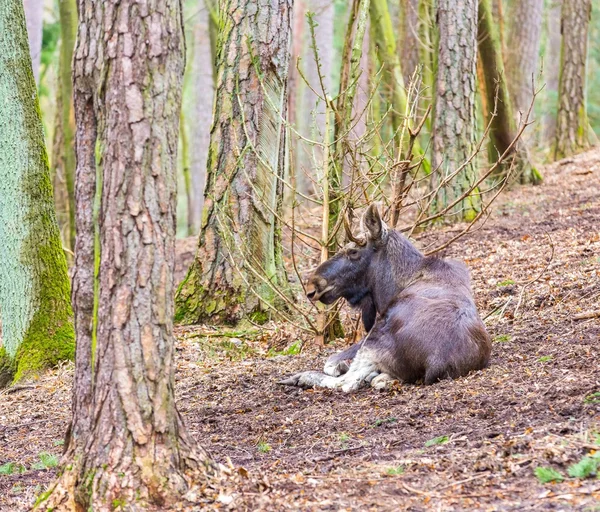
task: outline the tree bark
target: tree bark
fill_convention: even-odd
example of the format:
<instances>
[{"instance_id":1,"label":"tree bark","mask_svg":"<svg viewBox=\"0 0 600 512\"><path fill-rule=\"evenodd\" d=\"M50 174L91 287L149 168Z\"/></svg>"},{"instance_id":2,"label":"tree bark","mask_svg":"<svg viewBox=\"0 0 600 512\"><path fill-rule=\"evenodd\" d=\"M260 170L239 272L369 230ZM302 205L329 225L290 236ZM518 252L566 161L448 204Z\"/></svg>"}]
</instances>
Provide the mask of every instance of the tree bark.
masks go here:
<instances>
[{"instance_id":1,"label":"tree bark","mask_svg":"<svg viewBox=\"0 0 600 512\"><path fill-rule=\"evenodd\" d=\"M177 320L187 323L207 322L234 323L249 315L256 321L267 320L269 305L275 302L279 291L287 282L282 262L279 215L283 193L282 178L284 173L286 141L283 119L286 113L292 0L262 0L255 2L244 0L224 0L220 7L220 31L217 50L218 74L210 144L209 148L203 219L197 256L177 294Z\"/></svg>"},{"instance_id":2,"label":"tree bark","mask_svg":"<svg viewBox=\"0 0 600 512\"><path fill-rule=\"evenodd\" d=\"M181 5L179 0L156 0L151 6L132 0L109 3L99 0L78 0L80 21L73 68L77 163L76 177L77 229L73 299L76 315L77 346L72 419L66 441L61 474L38 506L46 510L110 510L124 508L168 510L187 501L193 480L214 471L207 454L196 446L175 406L174 389L173 286L176 192L177 142L184 61Z\"/></svg>"},{"instance_id":3,"label":"tree bark","mask_svg":"<svg viewBox=\"0 0 600 512\"><path fill-rule=\"evenodd\" d=\"M77 28L77 8L75 0L60 0L59 7L61 34L58 77L58 84L56 92L56 118L53 144L52 161L53 171L52 175L56 210L59 225L63 231L63 243L72 252L75 245L75 194L74 190L75 168L75 156L74 143L75 125L73 106L71 70L71 64Z\"/></svg>"},{"instance_id":4,"label":"tree bark","mask_svg":"<svg viewBox=\"0 0 600 512\"><path fill-rule=\"evenodd\" d=\"M555 159L559 159L581 151L589 147L588 131L589 127L586 110L586 66L588 43L588 32L591 13L591 0L563 0L561 16L561 32L562 36L561 63L559 86L559 102L557 120L555 155Z\"/></svg>"},{"instance_id":5,"label":"tree bark","mask_svg":"<svg viewBox=\"0 0 600 512\"><path fill-rule=\"evenodd\" d=\"M2 349L13 362L14 381L63 360L72 358L74 353L74 336L66 261L62 248L52 197L52 188L35 81L33 75L28 45L24 10L21 0L4 0L0 5L0 125L0 306L3 322Z\"/></svg>"},{"instance_id":6,"label":"tree bark","mask_svg":"<svg viewBox=\"0 0 600 512\"><path fill-rule=\"evenodd\" d=\"M209 145L212 120L214 88L212 55L211 48L209 20L210 16L205 0L198 0L197 5L199 11L192 28L193 38L193 57L190 70L194 92L194 114L190 132L190 169L192 189L191 230L190 235L198 236L200 231L206 178L208 149Z\"/></svg>"},{"instance_id":7,"label":"tree bark","mask_svg":"<svg viewBox=\"0 0 600 512\"><path fill-rule=\"evenodd\" d=\"M37 84L39 81L39 72L40 68L43 30L43 16L44 0L23 0L29 45L29 49L35 81Z\"/></svg>"},{"instance_id":8,"label":"tree bark","mask_svg":"<svg viewBox=\"0 0 600 512\"><path fill-rule=\"evenodd\" d=\"M404 84L409 85L413 74L419 63L419 45L420 45L418 32L419 22L419 4L420 0L401 0L401 37L399 43L399 51L402 56L402 67Z\"/></svg>"},{"instance_id":9,"label":"tree bark","mask_svg":"<svg viewBox=\"0 0 600 512\"><path fill-rule=\"evenodd\" d=\"M484 75L484 81L483 86L489 113L486 123L491 121L490 134L490 142L488 148L488 154L490 162L495 162L509 147L517 132L510 95L508 90L501 49L497 28L492 16L490 0L479 0L478 27L478 39L479 57L481 61ZM509 154L515 158L514 164L522 182L537 182L540 178L539 172L532 167L525 149L522 145L517 144ZM496 105L496 116L490 119Z\"/></svg>"},{"instance_id":10,"label":"tree bark","mask_svg":"<svg viewBox=\"0 0 600 512\"><path fill-rule=\"evenodd\" d=\"M538 78L539 72L538 65L544 0L520 0L511 4L508 19L510 20L508 34L509 45L506 50L505 58L507 79L514 108L522 113L526 112L530 105L533 95L533 80Z\"/></svg>"},{"instance_id":11,"label":"tree bark","mask_svg":"<svg viewBox=\"0 0 600 512\"><path fill-rule=\"evenodd\" d=\"M438 190L441 179L453 173L468 160L474 151L476 139L475 92L477 49L477 0L466 0L457 4L452 0L437 0L437 19L439 31L438 58L434 114L433 145L433 161L432 186L434 190ZM441 187L435 201L435 208L443 208L461 195L473 185L477 178L476 160L472 160L447 186ZM466 220L472 220L481 208L477 194L467 198L457 205L453 213Z\"/></svg>"}]
</instances>

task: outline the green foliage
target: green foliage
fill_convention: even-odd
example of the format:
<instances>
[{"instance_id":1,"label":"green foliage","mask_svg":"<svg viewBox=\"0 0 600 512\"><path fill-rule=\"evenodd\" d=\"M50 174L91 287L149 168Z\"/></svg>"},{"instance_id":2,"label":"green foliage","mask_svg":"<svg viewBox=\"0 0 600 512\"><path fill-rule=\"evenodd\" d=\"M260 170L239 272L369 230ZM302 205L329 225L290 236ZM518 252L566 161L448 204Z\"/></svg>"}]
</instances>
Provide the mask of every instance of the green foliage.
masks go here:
<instances>
[{"instance_id":1,"label":"green foliage","mask_svg":"<svg viewBox=\"0 0 600 512\"><path fill-rule=\"evenodd\" d=\"M499 335L495 336L493 341L499 343L507 342L512 340L512 336L507 334L502 334L504 335Z\"/></svg>"},{"instance_id":2,"label":"green foliage","mask_svg":"<svg viewBox=\"0 0 600 512\"><path fill-rule=\"evenodd\" d=\"M343 444L347 443L350 439L351 437L348 433L344 432L340 432L338 436L339 441Z\"/></svg>"},{"instance_id":3,"label":"green foliage","mask_svg":"<svg viewBox=\"0 0 600 512\"><path fill-rule=\"evenodd\" d=\"M546 467L538 467L534 469L534 473L538 480L542 483L556 482L560 482L564 480L564 478L561 473L552 468Z\"/></svg>"},{"instance_id":4,"label":"green foliage","mask_svg":"<svg viewBox=\"0 0 600 512\"><path fill-rule=\"evenodd\" d=\"M389 423L394 423L398 420L394 417L387 417L389 418L377 419L375 422L372 426L373 427L378 427L384 424Z\"/></svg>"},{"instance_id":5,"label":"green foliage","mask_svg":"<svg viewBox=\"0 0 600 512\"><path fill-rule=\"evenodd\" d=\"M553 355L546 355L548 356L543 356L538 358L538 362L548 362L553 360Z\"/></svg>"},{"instance_id":6,"label":"green foliage","mask_svg":"<svg viewBox=\"0 0 600 512\"><path fill-rule=\"evenodd\" d=\"M425 442L424 446L426 447L430 447L436 445L444 444L448 442L449 441L449 437L447 435L443 435L429 440Z\"/></svg>"},{"instance_id":7,"label":"green foliage","mask_svg":"<svg viewBox=\"0 0 600 512\"><path fill-rule=\"evenodd\" d=\"M595 392L591 394L586 396L584 400L584 403L592 404L596 404L600 403L600 392Z\"/></svg>"},{"instance_id":8,"label":"green foliage","mask_svg":"<svg viewBox=\"0 0 600 512\"><path fill-rule=\"evenodd\" d=\"M597 475L600 464L600 451L593 456L587 456L582 458L579 462L574 464L570 466L567 470L568 475L575 478L584 479L593 476Z\"/></svg>"},{"instance_id":9,"label":"green foliage","mask_svg":"<svg viewBox=\"0 0 600 512\"><path fill-rule=\"evenodd\" d=\"M503 287L513 285L515 284L515 281L511 279L507 279L497 283L498 288L499 287Z\"/></svg>"},{"instance_id":10,"label":"green foliage","mask_svg":"<svg viewBox=\"0 0 600 512\"><path fill-rule=\"evenodd\" d=\"M37 470L44 470L52 468L58 466L59 460L57 456L46 452L41 452L38 456L40 460L32 465L30 469Z\"/></svg>"},{"instance_id":11,"label":"green foliage","mask_svg":"<svg viewBox=\"0 0 600 512\"><path fill-rule=\"evenodd\" d=\"M8 476L16 473L21 474L25 472L26 468L22 464L12 463L14 462L9 462L0 466L0 475Z\"/></svg>"},{"instance_id":12,"label":"green foliage","mask_svg":"<svg viewBox=\"0 0 600 512\"><path fill-rule=\"evenodd\" d=\"M259 452L263 453L267 453L272 450L272 447L267 443L263 441L260 441L257 446Z\"/></svg>"},{"instance_id":13,"label":"green foliage","mask_svg":"<svg viewBox=\"0 0 600 512\"><path fill-rule=\"evenodd\" d=\"M386 474L390 476L396 476L404 474L405 468L401 465L396 467L391 467L386 470Z\"/></svg>"},{"instance_id":14,"label":"green foliage","mask_svg":"<svg viewBox=\"0 0 600 512\"><path fill-rule=\"evenodd\" d=\"M293 343L283 350L282 351L278 351L272 348L267 352L267 357L284 356L290 356L297 355L300 353L302 346L302 340L298 340Z\"/></svg>"}]
</instances>

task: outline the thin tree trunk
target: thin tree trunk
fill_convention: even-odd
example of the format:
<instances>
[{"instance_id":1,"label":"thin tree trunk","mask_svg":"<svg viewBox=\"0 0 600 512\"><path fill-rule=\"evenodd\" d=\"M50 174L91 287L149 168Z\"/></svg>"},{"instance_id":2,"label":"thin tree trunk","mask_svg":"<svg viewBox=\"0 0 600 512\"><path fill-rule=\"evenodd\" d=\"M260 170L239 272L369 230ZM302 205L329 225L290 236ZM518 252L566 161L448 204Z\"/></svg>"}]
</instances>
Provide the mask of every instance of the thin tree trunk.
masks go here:
<instances>
[{"instance_id":1,"label":"thin tree trunk","mask_svg":"<svg viewBox=\"0 0 600 512\"><path fill-rule=\"evenodd\" d=\"M177 294L177 319L186 323L207 322L233 323L250 314L255 321L266 320L268 308L278 297L277 291L286 286L287 281L282 262L279 215L283 193L281 178L285 169L285 126L282 120L285 116L292 7L291 0L261 0L257 2L242 0L227 0L220 7L221 25L217 51L218 75L208 162L204 212L197 256Z\"/></svg>"},{"instance_id":2,"label":"thin tree trunk","mask_svg":"<svg viewBox=\"0 0 600 512\"><path fill-rule=\"evenodd\" d=\"M66 261L62 248L53 202L50 175L36 88L29 54L24 11L21 0L4 0L0 5L0 121L0 306L3 320L2 349L13 362L16 380L63 360L72 358L74 353L74 336Z\"/></svg>"},{"instance_id":3,"label":"thin tree trunk","mask_svg":"<svg viewBox=\"0 0 600 512\"><path fill-rule=\"evenodd\" d=\"M556 134L556 125L557 119L556 114L558 102L558 92L560 68L561 40L560 30L561 22L561 12L562 0L553 0L550 5L546 10L546 50L544 58L544 77L546 85L546 96L548 100L543 118L543 138L545 143L554 142Z\"/></svg>"},{"instance_id":4,"label":"thin tree trunk","mask_svg":"<svg viewBox=\"0 0 600 512\"><path fill-rule=\"evenodd\" d=\"M61 36L59 63L58 84L56 94L56 120L54 134L52 158L54 195L59 225L63 231L63 243L69 250L73 251L75 244L75 195L74 191L75 163L74 136L75 132L72 91L71 64L77 28L77 9L75 0L60 0L59 5Z\"/></svg>"},{"instance_id":5,"label":"thin tree trunk","mask_svg":"<svg viewBox=\"0 0 600 512\"><path fill-rule=\"evenodd\" d=\"M399 41L398 49L402 57L402 67L404 84L409 85L413 74L419 63L419 45L420 45L418 33L419 21L419 0L400 0L401 10L401 37Z\"/></svg>"},{"instance_id":6,"label":"thin tree trunk","mask_svg":"<svg viewBox=\"0 0 600 512\"><path fill-rule=\"evenodd\" d=\"M207 167L207 159L212 119L214 89L213 68L210 35L210 14L205 0L197 0L199 11L196 17L192 28L193 40L193 57L190 70L194 92L194 110L193 123L190 119L190 169L192 189L191 230L189 234L198 236L201 227L202 211L204 203L204 191Z\"/></svg>"},{"instance_id":7,"label":"thin tree trunk","mask_svg":"<svg viewBox=\"0 0 600 512\"><path fill-rule=\"evenodd\" d=\"M588 43L588 31L591 14L591 0L563 0L561 16L561 32L562 36L561 65L559 85L559 100L556 135L555 159L559 159L581 151L589 147L588 131L589 127L586 110L586 66Z\"/></svg>"},{"instance_id":8,"label":"thin tree trunk","mask_svg":"<svg viewBox=\"0 0 600 512\"><path fill-rule=\"evenodd\" d=\"M474 151L476 139L476 126L475 105L477 46L477 0L466 0L456 5L453 0L437 0L437 17L439 32L438 60L434 117L433 144L433 168L438 170L432 175L432 186L436 191L444 177L453 173L468 160ZM440 188L435 207L442 208L460 196L473 185L478 176L474 159L447 185ZM472 220L480 210L480 203L476 194L462 201L455 209L455 213L465 220Z\"/></svg>"},{"instance_id":9,"label":"thin tree trunk","mask_svg":"<svg viewBox=\"0 0 600 512\"><path fill-rule=\"evenodd\" d=\"M124 508L171 510L176 504L185 505L191 481L212 471L212 464L187 431L176 408L174 396L173 281L175 229L177 142L184 60L181 3L177 0L156 0L151 7L130 0L108 5L100 0L79 0L80 23L74 62L74 100L77 125L77 234L73 300L76 312L77 351L73 400L73 417L67 437L62 472L39 506L46 510L110 510Z\"/></svg>"},{"instance_id":10,"label":"thin tree trunk","mask_svg":"<svg viewBox=\"0 0 600 512\"><path fill-rule=\"evenodd\" d=\"M517 132L510 95L509 94L497 28L492 16L490 0L479 0L478 39L479 56L481 60L485 79L482 85L485 89L486 101L491 117L496 104L496 116L491 120L489 149L488 153L490 162L495 162L510 146ZM522 145L517 144L510 153L515 159L514 165L523 182L539 182L540 176L536 169L532 167L525 149ZM489 116L485 123L490 122Z\"/></svg>"},{"instance_id":11,"label":"thin tree trunk","mask_svg":"<svg viewBox=\"0 0 600 512\"><path fill-rule=\"evenodd\" d=\"M522 0L512 3L508 18L510 20L508 34L509 45L506 50L505 58L507 79L514 108L521 113L525 113L529 107L533 96L533 80L538 78L539 73L538 62L542 23L542 17L544 0Z\"/></svg>"},{"instance_id":12,"label":"thin tree trunk","mask_svg":"<svg viewBox=\"0 0 600 512\"><path fill-rule=\"evenodd\" d=\"M39 83L39 74L41 59L42 40L43 30L43 18L44 0L23 0L23 4L25 13L30 54L35 82Z\"/></svg>"}]
</instances>

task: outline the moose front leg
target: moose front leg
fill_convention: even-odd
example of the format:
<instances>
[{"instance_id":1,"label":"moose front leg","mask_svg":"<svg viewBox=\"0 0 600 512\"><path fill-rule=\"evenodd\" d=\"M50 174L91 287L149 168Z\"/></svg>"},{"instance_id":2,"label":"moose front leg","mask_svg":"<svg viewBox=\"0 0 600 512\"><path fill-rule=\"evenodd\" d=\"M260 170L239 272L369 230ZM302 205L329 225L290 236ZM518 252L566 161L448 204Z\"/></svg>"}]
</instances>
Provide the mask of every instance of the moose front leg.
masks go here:
<instances>
[{"instance_id":1,"label":"moose front leg","mask_svg":"<svg viewBox=\"0 0 600 512\"><path fill-rule=\"evenodd\" d=\"M338 377L330 376L320 372L310 371L300 373L279 382L279 384L303 387L303 388L320 387L335 389L340 388L345 392L355 391L368 382L369 378L378 371L377 366L373 361L368 350L359 350L351 364L347 373Z\"/></svg>"}]
</instances>

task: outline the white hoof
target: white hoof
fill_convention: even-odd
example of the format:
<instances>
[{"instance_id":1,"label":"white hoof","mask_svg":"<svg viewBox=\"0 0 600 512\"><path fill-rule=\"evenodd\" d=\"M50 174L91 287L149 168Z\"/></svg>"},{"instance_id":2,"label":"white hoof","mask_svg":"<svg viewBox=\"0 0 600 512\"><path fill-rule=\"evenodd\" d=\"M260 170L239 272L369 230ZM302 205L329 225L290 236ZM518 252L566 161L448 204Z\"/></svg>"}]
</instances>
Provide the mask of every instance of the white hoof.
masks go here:
<instances>
[{"instance_id":1,"label":"white hoof","mask_svg":"<svg viewBox=\"0 0 600 512\"><path fill-rule=\"evenodd\" d=\"M398 382L389 375L385 373L382 373L377 376L371 380L371 387L376 390L385 390L390 389L393 383Z\"/></svg>"}]
</instances>

